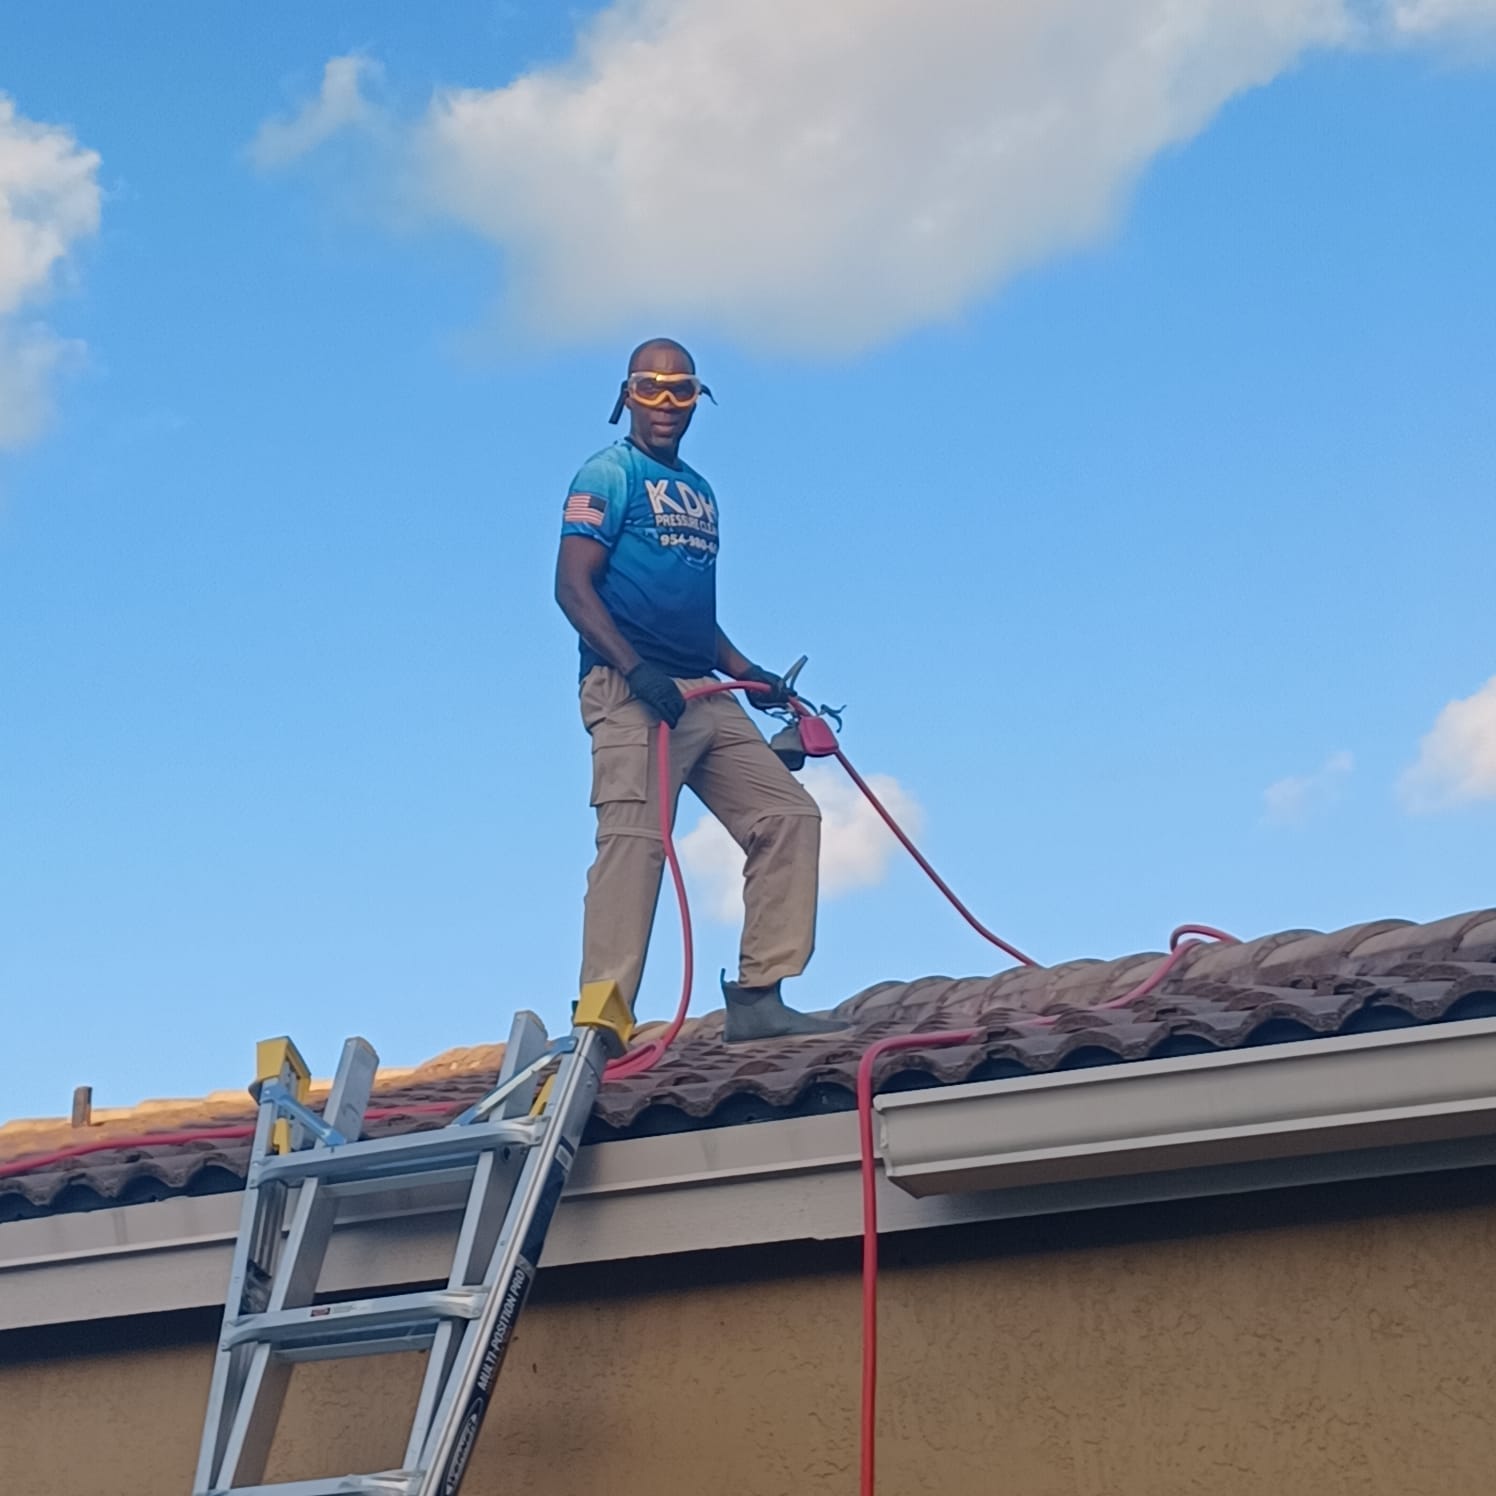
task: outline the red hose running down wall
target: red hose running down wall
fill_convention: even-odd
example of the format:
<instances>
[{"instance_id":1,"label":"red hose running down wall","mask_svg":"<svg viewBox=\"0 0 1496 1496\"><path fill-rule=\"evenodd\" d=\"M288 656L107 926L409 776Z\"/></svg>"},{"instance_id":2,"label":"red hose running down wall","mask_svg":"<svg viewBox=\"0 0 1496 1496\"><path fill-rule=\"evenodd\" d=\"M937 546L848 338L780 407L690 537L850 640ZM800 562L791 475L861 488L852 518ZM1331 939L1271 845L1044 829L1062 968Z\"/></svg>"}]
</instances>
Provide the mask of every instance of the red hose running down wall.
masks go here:
<instances>
[{"instance_id":1,"label":"red hose running down wall","mask_svg":"<svg viewBox=\"0 0 1496 1496\"><path fill-rule=\"evenodd\" d=\"M860 1058L856 1090L860 1145L863 1212L861 1437L860 1496L875 1496L877 1381L877 1280L878 1256L876 1151L872 1129L873 1069L879 1058L886 1053L980 1042L979 1029L894 1035L873 1043ZM606 1079L629 1079L649 1072L663 1059L685 1022L692 994L694 943L688 899L674 843L671 809L668 724L660 723L657 734L657 784L661 834L680 913L684 969L678 1008L665 1030L606 1066ZM95 1152L240 1139L253 1135L252 1124L94 1140L0 1165L0 1179L35 1171ZM974 916L913 843L838 746L834 756L886 825L958 913L979 935L1024 966L1039 964L986 927ZM1141 984L1097 1007L1108 1010L1125 1006L1155 991L1201 939L1234 943L1233 936L1208 925L1181 925L1170 936L1170 952ZM685 692L687 700L728 691L767 691L769 687L755 682L720 681ZM369 1110L366 1118L452 1111L441 1103ZM1015 1026L1050 1026L1058 1015L1038 1015L1015 1021ZM794 707L803 716L809 710L796 700Z\"/></svg>"}]
</instances>

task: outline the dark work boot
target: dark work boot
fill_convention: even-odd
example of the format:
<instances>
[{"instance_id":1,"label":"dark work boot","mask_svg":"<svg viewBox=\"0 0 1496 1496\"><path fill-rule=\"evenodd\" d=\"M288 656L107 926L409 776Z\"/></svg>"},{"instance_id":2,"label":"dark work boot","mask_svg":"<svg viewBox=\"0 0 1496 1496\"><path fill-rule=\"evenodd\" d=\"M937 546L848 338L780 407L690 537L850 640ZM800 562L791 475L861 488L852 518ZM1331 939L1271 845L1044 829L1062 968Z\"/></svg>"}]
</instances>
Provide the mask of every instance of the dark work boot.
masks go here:
<instances>
[{"instance_id":1,"label":"dark work boot","mask_svg":"<svg viewBox=\"0 0 1496 1496\"><path fill-rule=\"evenodd\" d=\"M823 1034L845 1030L849 1026L845 1022L808 1015L787 1007L783 1001L778 982L766 987L749 987L723 979L722 989L725 1002L724 1041L729 1044L783 1037Z\"/></svg>"}]
</instances>

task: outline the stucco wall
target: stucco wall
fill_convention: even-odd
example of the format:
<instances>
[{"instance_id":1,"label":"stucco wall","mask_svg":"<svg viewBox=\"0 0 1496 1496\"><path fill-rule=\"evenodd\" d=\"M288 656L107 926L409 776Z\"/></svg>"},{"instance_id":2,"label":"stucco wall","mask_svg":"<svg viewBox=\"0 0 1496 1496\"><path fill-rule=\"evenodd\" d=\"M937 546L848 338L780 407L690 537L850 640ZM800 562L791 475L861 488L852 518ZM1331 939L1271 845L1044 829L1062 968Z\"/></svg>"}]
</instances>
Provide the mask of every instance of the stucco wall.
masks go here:
<instances>
[{"instance_id":1,"label":"stucco wall","mask_svg":"<svg viewBox=\"0 0 1496 1496\"><path fill-rule=\"evenodd\" d=\"M1025 1226L980 1228L893 1244L884 1284L882 1492L1022 1496L1487 1496L1496 1486L1496 1299L1486 1283L1496 1255L1496 1206L1487 1180L1362 1189L1089 1215ZM839 1247L661 1263L622 1285L615 1274L555 1274L521 1324L464 1496L781 1496L855 1491L858 1287L849 1250ZM69 1332L52 1339L0 1337L0 1462L6 1490L33 1496L176 1496L188 1492L209 1368L210 1324L197 1315L177 1326L133 1325L133 1346ZM279 1451L281 1479L396 1462L416 1357L300 1367Z\"/></svg>"}]
</instances>

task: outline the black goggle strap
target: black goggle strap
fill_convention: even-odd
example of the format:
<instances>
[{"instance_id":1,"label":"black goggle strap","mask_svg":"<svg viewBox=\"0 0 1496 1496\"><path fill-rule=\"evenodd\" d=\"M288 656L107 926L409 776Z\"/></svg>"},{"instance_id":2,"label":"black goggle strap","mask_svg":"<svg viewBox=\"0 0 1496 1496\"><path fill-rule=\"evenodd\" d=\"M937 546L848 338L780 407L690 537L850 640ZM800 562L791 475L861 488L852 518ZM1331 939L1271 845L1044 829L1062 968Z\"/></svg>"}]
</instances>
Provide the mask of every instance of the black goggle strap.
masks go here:
<instances>
[{"instance_id":1,"label":"black goggle strap","mask_svg":"<svg viewBox=\"0 0 1496 1496\"><path fill-rule=\"evenodd\" d=\"M609 425L618 425L624 410L629 391L628 380L622 383L614 408L609 418ZM712 392L708 386L702 383L699 393L709 399L714 406L718 404Z\"/></svg>"}]
</instances>

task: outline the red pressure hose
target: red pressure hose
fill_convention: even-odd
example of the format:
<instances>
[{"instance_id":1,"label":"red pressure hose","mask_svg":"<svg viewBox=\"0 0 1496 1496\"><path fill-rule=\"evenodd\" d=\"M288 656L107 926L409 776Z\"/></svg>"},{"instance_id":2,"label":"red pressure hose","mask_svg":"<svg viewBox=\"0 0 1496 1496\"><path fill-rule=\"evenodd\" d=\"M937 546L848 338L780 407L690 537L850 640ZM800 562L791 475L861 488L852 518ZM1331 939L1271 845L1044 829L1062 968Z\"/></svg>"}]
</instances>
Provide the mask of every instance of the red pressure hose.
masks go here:
<instances>
[{"instance_id":1,"label":"red pressure hose","mask_svg":"<svg viewBox=\"0 0 1496 1496\"><path fill-rule=\"evenodd\" d=\"M858 1115L863 1217L862 1284L862 1352L860 1496L875 1496L876 1411L877 1407L877 1300L878 1236L876 1190L876 1153L872 1126L873 1070L878 1058L889 1052L976 1043L983 1037L982 1030L938 1031L888 1037L875 1042L862 1055L858 1068L856 1094ZM1155 991L1189 951L1206 942L1198 939L1182 940L1188 934L1223 943L1237 943L1236 938L1211 926L1183 924L1170 934L1170 953L1144 981L1117 997L1088 1010L1121 1008ZM1061 1014L1040 1015L1011 1021L1013 1027L1049 1027Z\"/></svg>"},{"instance_id":2,"label":"red pressure hose","mask_svg":"<svg viewBox=\"0 0 1496 1496\"><path fill-rule=\"evenodd\" d=\"M655 1067L677 1037L686 1018L691 1000L694 962L694 942L687 894L674 844L670 800L670 726L662 721L657 728L657 790L660 830L680 912L684 967L682 989L676 1012L663 1032L605 1067L606 1079L623 1079L643 1074ZM976 918L924 856L839 747L834 756L889 829L966 922L980 935L1022 964L1035 967L1038 963L991 931ZM726 680L697 687L682 693L687 701L732 691L769 692L770 686L756 682ZM794 697L791 702L799 715L810 715L810 709Z\"/></svg>"},{"instance_id":3,"label":"red pressure hose","mask_svg":"<svg viewBox=\"0 0 1496 1496\"><path fill-rule=\"evenodd\" d=\"M676 1039L685 1021L691 1000L694 959L693 931L686 889L673 839L670 811L669 725L663 722L658 725L657 780L661 835L678 902L681 923L684 963L682 988L676 1012L664 1031L605 1066L605 1076L612 1081L642 1075L656 1066ZM50 1167L97 1152L241 1139L254 1135L253 1123L223 1127L94 1139L0 1165L0 1178L12 1177ZM772 688L759 682L718 681L683 692L686 701L730 691L767 692ZM403 1108L369 1109L366 1119L375 1121L384 1116L452 1112L451 1105L425 1103ZM917 853L866 785L862 787L895 832L917 858ZM921 865L945 888L921 857Z\"/></svg>"},{"instance_id":4,"label":"red pressure hose","mask_svg":"<svg viewBox=\"0 0 1496 1496\"><path fill-rule=\"evenodd\" d=\"M839 746L834 756L883 821L930 879L974 931L1022 965L1037 966L1037 962L995 934L979 921L939 875L898 824L869 785L853 766Z\"/></svg>"},{"instance_id":5,"label":"red pressure hose","mask_svg":"<svg viewBox=\"0 0 1496 1496\"><path fill-rule=\"evenodd\" d=\"M103 1136L46 1153L27 1156L17 1160L0 1164L0 1178L13 1177L55 1166L75 1158L106 1151L125 1151L147 1147L180 1146L199 1142L228 1141L252 1137L255 1130L255 1123L168 1132L160 1132L121 1136ZM366 1120L375 1121L391 1117L452 1112L452 1105L445 1103L420 1103L406 1106L370 1108L364 1114Z\"/></svg>"},{"instance_id":6,"label":"red pressure hose","mask_svg":"<svg viewBox=\"0 0 1496 1496\"><path fill-rule=\"evenodd\" d=\"M893 1051L974 1043L982 1037L979 1030L962 1030L887 1037L872 1044L862 1055L857 1074L856 1093L859 1128L863 1226L862 1277L862 1350L860 1490L864 1496L871 1496L875 1489L875 1452L877 1369L877 1297L878 1241L876 1189L876 1155L872 1129L873 1067L882 1054Z\"/></svg>"},{"instance_id":7,"label":"red pressure hose","mask_svg":"<svg viewBox=\"0 0 1496 1496\"><path fill-rule=\"evenodd\" d=\"M694 964L694 940L687 893L673 838L670 786L670 725L662 720L657 727L657 793L659 822L666 860L670 871L680 913L683 953L682 988L676 1012L663 1032L605 1065L604 1076L607 1080L629 1079L646 1073L659 1063L678 1035L686 1019L692 995ZM751 682L721 681L697 687L682 693L686 701L734 690L769 691L768 685Z\"/></svg>"},{"instance_id":8,"label":"red pressure hose","mask_svg":"<svg viewBox=\"0 0 1496 1496\"><path fill-rule=\"evenodd\" d=\"M606 1080L627 1079L646 1073L657 1065L677 1037L686 1019L692 996L694 964L694 940L687 893L673 838L673 824L670 789L670 725L662 720L657 726L657 793L660 833L678 904L682 931L683 963L682 988L676 1011L663 1033L606 1065L604 1074ZM768 692L771 688L765 683L727 680L715 682L690 689L682 693L686 701L737 690L748 692Z\"/></svg>"},{"instance_id":9,"label":"red pressure hose","mask_svg":"<svg viewBox=\"0 0 1496 1496\"><path fill-rule=\"evenodd\" d=\"M981 1030L948 1030L893 1036L876 1041L861 1055L856 1082L863 1210L861 1439L860 1496L875 1496L878 1235L876 1193L876 1153L872 1128L873 1068L884 1053L979 1042ZM673 839L670 790L669 725L661 722L657 734L657 786L661 835L680 913L684 967L681 993L676 1012L663 1032L605 1066L606 1079L625 1079L645 1074L660 1062L685 1023L692 994L694 943L687 893ZM181 1132L96 1140L0 1165L0 1178L23 1174L93 1152L243 1138L254 1134L252 1124ZM838 746L834 756L885 824L968 925L978 934L1019 963L1031 967L1039 964L981 923L933 868ZM1235 937L1208 925L1180 925L1170 936L1170 953L1141 984L1095 1008L1121 1008L1155 991L1190 951L1206 940L1235 944ZM682 693L687 701L728 691L765 692L771 688L758 682L718 681ZM451 1111L439 1103L369 1110L367 1118ZM1060 1014L1012 1019L1014 1027L1051 1027ZM803 717L811 711L792 697L793 708Z\"/></svg>"},{"instance_id":10,"label":"red pressure hose","mask_svg":"<svg viewBox=\"0 0 1496 1496\"><path fill-rule=\"evenodd\" d=\"M672 835L669 789L669 725L661 722L658 729L657 782L662 837L680 911L684 958L683 984L677 1011L663 1032L605 1066L607 1079L624 1079L644 1074L658 1064L679 1033L687 1015L692 994L694 943L687 893ZM135 1149L150 1146L181 1146L199 1142L230 1141L254 1136L254 1123L120 1137L101 1137L6 1163L0 1163L0 1178L13 1177L55 1166L97 1152ZM427 1103L401 1108L377 1108L366 1111L366 1120L377 1120L384 1116L453 1112L450 1104ZM722 681L683 692L687 700L733 690L766 691L771 688L761 683Z\"/></svg>"},{"instance_id":11,"label":"red pressure hose","mask_svg":"<svg viewBox=\"0 0 1496 1496\"><path fill-rule=\"evenodd\" d=\"M872 1126L873 1068L880 1056L889 1052L977 1042L982 1036L976 1029L894 1036L877 1041L864 1052L856 1075L863 1213L861 1437L860 1496L875 1496L877 1357L877 1285L878 1247L875 1151ZM644 1074L657 1065L681 1030L691 1002L694 961L694 942L687 895L674 844L670 798L669 725L661 721L657 731L657 793L661 836L680 911L684 969L678 1009L663 1033L606 1066L606 1078L619 1079ZM1021 964L1035 967L1038 963L981 923L933 868L839 746L833 755L895 837L973 930ZM1120 996L1096 1007L1110 1009L1124 1006L1155 991L1201 939L1182 940L1187 934L1232 943L1235 938L1209 925L1181 925L1170 935L1170 953L1146 979ZM683 692L687 700L734 690L768 691L767 685L724 680ZM1059 1015L1041 1015L1017 1021L1019 1026L1050 1027ZM811 714L805 705L792 697L794 708L801 716Z\"/></svg>"}]
</instances>

